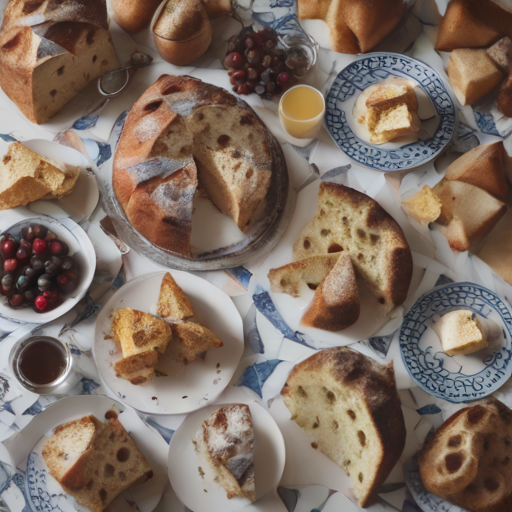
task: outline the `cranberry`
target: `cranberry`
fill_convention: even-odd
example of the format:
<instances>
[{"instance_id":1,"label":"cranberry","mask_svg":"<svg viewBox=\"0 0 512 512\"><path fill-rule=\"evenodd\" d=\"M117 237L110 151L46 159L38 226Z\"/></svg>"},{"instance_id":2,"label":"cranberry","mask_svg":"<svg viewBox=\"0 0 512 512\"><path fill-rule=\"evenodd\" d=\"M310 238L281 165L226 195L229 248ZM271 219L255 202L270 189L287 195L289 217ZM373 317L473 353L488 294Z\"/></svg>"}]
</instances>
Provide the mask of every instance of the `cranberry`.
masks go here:
<instances>
[{"instance_id":1,"label":"cranberry","mask_svg":"<svg viewBox=\"0 0 512 512\"><path fill-rule=\"evenodd\" d=\"M241 69L242 68L244 64L244 60L243 56L239 53L237 52L232 52L225 57L224 62L224 67L227 68Z\"/></svg>"},{"instance_id":2,"label":"cranberry","mask_svg":"<svg viewBox=\"0 0 512 512\"><path fill-rule=\"evenodd\" d=\"M34 253L40 255L45 253L47 249L47 243L44 239L36 238L33 243L33 249Z\"/></svg>"},{"instance_id":3,"label":"cranberry","mask_svg":"<svg viewBox=\"0 0 512 512\"><path fill-rule=\"evenodd\" d=\"M278 80L280 83L284 83L288 82L290 77L288 73L286 72L281 72L278 76Z\"/></svg>"},{"instance_id":4,"label":"cranberry","mask_svg":"<svg viewBox=\"0 0 512 512\"><path fill-rule=\"evenodd\" d=\"M17 267L18 263L18 262L16 259L12 258L4 261L4 270L7 272L14 272Z\"/></svg>"},{"instance_id":5,"label":"cranberry","mask_svg":"<svg viewBox=\"0 0 512 512\"><path fill-rule=\"evenodd\" d=\"M23 295L18 293L18 294L11 295L13 296L9 299L9 302L11 306L16 308L21 306L23 303Z\"/></svg>"},{"instance_id":6,"label":"cranberry","mask_svg":"<svg viewBox=\"0 0 512 512\"><path fill-rule=\"evenodd\" d=\"M36 309L40 311L44 311L47 307L47 299L43 296L41 295L37 297L36 296L35 303L34 302Z\"/></svg>"},{"instance_id":7,"label":"cranberry","mask_svg":"<svg viewBox=\"0 0 512 512\"><path fill-rule=\"evenodd\" d=\"M18 249L18 244L13 240L9 239L5 241L4 241L2 245L2 253L6 259L13 258L15 257L17 249Z\"/></svg>"},{"instance_id":8,"label":"cranberry","mask_svg":"<svg viewBox=\"0 0 512 512\"><path fill-rule=\"evenodd\" d=\"M24 248L19 248L16 254L16 258L22 262L29 259L29 256Z\"/></svg>"}]
</instances>

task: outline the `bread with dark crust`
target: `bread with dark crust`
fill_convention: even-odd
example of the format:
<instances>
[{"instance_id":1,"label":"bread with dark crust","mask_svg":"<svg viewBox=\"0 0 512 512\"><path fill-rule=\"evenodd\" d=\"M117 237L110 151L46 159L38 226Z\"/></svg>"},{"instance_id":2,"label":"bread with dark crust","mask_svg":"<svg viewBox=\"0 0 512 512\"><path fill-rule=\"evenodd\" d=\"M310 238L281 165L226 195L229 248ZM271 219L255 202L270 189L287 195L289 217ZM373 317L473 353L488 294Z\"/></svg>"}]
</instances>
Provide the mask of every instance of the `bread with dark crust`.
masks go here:
<instances>
[{"instance_id":1,"label":"bread with dark crust","mask_svg":"<svg viewBox=\"0 0 512 512\"><path fill-rule=\"evenodd\" d=\"M127 117L116 151L113 169L113 186L114 192L129 221L140 234L159 247L190 257L190 237L194 197L199 181L213 203L224 213L233 218L242 231L247 231L259 215L270 185L274 160L272 137L263 123L248 105L223 89L190 77L163 75L135 102Z\"/></svg>"},{"instance_id":2,"label":"bread with dark crust","mask_svg":"<svg viewBox=\"0 0 512 512\"><path fill-rule=\"evenodd\" d=\"M382 365L354 350L346 347L338 347L320 351L294 367L281 392L284 401L298 425L313 437L318 448L353 477L354 491L361 507L366 508L399 459L405 446L406 427L396 386L393 364Z\"/></svg>"},{"instance_id":3,"label":"bread with dark crust","mask_svg":"<svg viewBox=\"0 0 512 512\"><path fill-rule=\"evenodd\" d=\"M313 255L343 251L347 251L350 255L357 274L367 283L382 304L386 304L390 309L401 304L405 301L412 276L413 265L411 252L401 227L376 201L365 194L343 185L323 181L319 187L317 212L315 216L299 235L293 249L294 261Z\"/></svg>"},{"instance_id":4,"label":"bread with dark crust","mask_svg":"<svg viewBox=\"0 0 512 512\"><path fill-rule=\"evenodd\" d=\"M475 405L459 410L443 423L421 451L419 458L419 469L423 483L428 491L470 512L510 512L512 508L512 488L509 484L512 480L512 411L497 399L491 397Z\"/></svg>"}]
</instances>

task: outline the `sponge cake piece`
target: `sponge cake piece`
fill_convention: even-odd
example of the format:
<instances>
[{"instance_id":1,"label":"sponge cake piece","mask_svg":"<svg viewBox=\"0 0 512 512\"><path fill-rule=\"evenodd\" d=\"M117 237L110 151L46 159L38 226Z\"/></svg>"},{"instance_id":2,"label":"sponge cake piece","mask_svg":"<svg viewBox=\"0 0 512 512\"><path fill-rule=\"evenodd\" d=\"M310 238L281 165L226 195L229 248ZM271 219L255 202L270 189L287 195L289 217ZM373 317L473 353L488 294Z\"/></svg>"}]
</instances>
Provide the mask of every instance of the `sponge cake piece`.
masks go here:
<instances>
[{"instance_id":1,"label":"sponge cake piece","mask_svg":"<svg viewBox=\"0 0 512 512\"><path fill-rule=\"evenodd\" d=\"M114 367L117 376L137 385L142 384L151 379L160 354L163 354L172 336L171 328L166 322L152 315L128 308L115 311L112 321L112 331L115 341L121 349L123 354L123 359L115 363Z\"/></svg>"},{"instance_id":2,"label":"sponge cake piece","mask_svg":"<svg viewBox=\"0 0 512 512\"><path fill-rule=\"evenodd\" d=\"M427 225L431 222L434 222L441 214L442 203L436 195L428 185L424 185L420 191L413 196L402 201L402 207L407 214L415 219L422 225Z\"/></svg>"}]
</instances>

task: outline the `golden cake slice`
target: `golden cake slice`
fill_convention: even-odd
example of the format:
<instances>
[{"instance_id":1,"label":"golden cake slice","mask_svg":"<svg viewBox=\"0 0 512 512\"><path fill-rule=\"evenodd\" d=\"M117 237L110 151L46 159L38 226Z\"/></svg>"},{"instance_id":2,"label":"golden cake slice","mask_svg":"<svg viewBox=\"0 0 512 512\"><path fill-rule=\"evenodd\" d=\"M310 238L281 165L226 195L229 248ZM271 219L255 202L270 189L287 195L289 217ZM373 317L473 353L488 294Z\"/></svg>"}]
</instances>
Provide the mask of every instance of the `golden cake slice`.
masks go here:
<instances>
[{"instance_id":1,"label":"golden cake slice","mask_svg":"<svg viewBox=\"0 0 512 512\"><path fill-rule=\"evenodd\" d=\"M169 323L172 329L173 338L169 348L175 360L186 364L193 361L199 357L204 357L205 352L213 348L223 347L223 342L211 331L200 323L196 318L189 299L176 282L170 273L166 273L162 281L158 303L158 314Z\"/></svg>"},{"instance_id":2,"label":"golden cake slice","mask_svg":"<svg viewBox=\"0 0 512 512\"><path fill-rule=\"evenodd\" d=\"M43 449L43 457L52 475L61 485L64 490L92 512L102 512L121 493L132 486L140 484L153 477L153 471L117 418L110 419L105 426L92 415L57 427Z\"/></svg>"},{"instance_id":3,"label":"golden cake slice","mask_svg":"<svg viewBox=\"0 0 512 512\"><path fill-rule=\"evenodd\" d=\"M437 196L428 185L424 185L420 191L414 195L402 201L402 207L407 214L415 219L422 225L426 225L438 219L441 213L442 204Z\"/></svg>"},{"instance_id":4,"label":"golden cake slice","mask_svg":"<svg viewBox=\"0 0 512 512\"><path fill-rule=\"evenodd\" d=\"M128 308L115 311L112 321L112 332L114 340L122 350L123 358L114 365L117 377L128 380L133 384L142 384L151 379L160 355L164 353L172 335L171 327L164 321L152 315Z\"/></svg>"},{"instance_id":5,"label":"golden cake slice","mask_svg":"<svg viewBox=\"0 0 512 512\"><path fill-rule=\"evenodd\" d=\"M215 473L215 481L226 490L228 499L235 497L247 498L251 501L255 501L254 448L254 432L251 413L249 407L244 404L237 404L230 406L224 407L212 414L210 418L204 422L196 437L199 452Z\"/></svg>"}]
</instances>

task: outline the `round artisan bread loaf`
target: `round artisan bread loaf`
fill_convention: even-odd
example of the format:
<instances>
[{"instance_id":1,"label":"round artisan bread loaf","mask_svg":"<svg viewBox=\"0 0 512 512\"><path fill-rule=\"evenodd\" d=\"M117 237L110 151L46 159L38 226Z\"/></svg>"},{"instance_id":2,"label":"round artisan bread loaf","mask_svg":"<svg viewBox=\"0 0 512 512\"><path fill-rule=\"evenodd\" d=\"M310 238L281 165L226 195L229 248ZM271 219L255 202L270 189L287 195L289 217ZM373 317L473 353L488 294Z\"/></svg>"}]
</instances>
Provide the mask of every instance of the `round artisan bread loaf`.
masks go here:
<instances>
[{"instance_id":1,"label":"round artisan bread loaf","mask_svg":"<svg viewBox=\"0 0 512 512\"><path fill-rule=\"evenodd\" d=\"M461 409L444 422L421 451L419 459L419 469L423 483L428 491L470 512L511 512L512 505L512 411L497 399L489 398L474 406Z\"/></svg>"}]
</instances>

